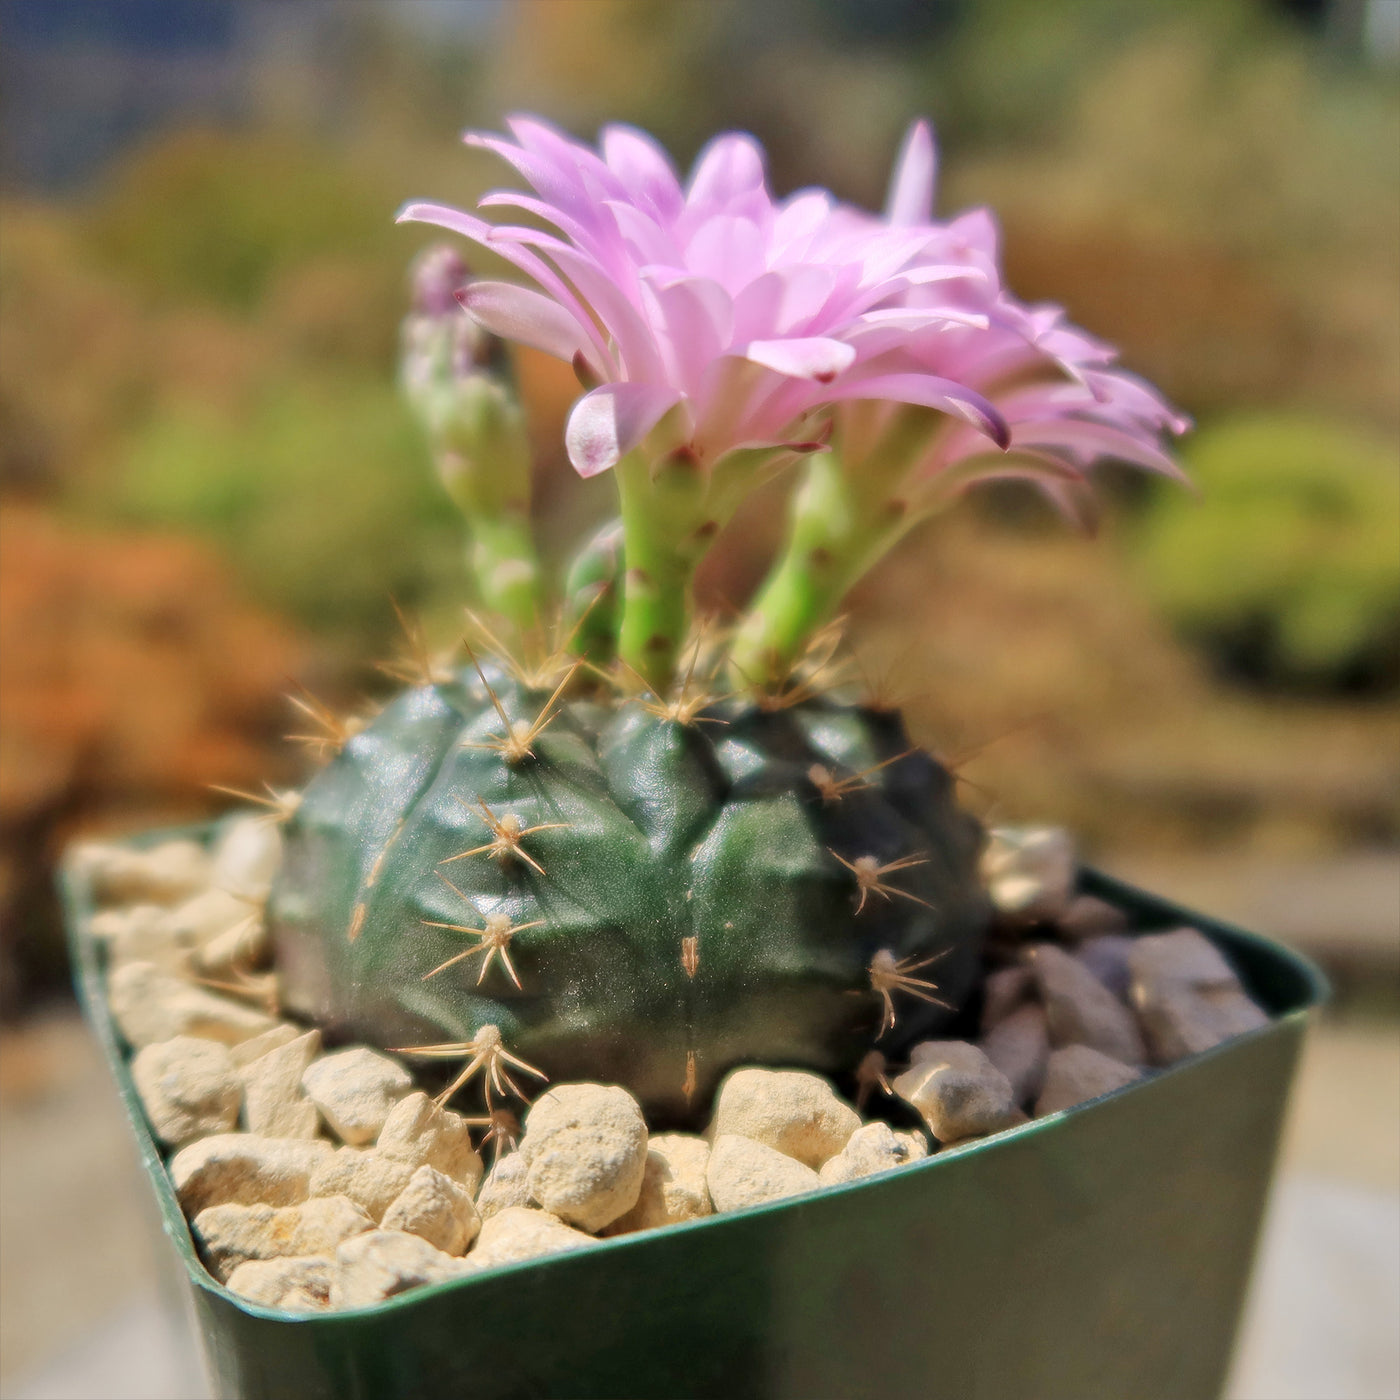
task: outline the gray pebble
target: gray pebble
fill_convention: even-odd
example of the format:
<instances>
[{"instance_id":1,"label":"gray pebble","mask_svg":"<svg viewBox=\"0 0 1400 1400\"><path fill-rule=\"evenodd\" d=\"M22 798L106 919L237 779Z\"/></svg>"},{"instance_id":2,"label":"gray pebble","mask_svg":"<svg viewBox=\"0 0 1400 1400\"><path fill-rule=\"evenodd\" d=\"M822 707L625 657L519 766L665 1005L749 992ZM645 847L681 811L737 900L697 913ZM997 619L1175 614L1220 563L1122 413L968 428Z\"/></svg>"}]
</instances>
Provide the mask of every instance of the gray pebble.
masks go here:
<instances>
[{"instance_id":1,"label":"gray pebble","mask_svg":"<svg viewBox=\"0 0 1400 1400\"><path fill-rule=\"evenodd\" d=\"M1054 944L1042 943L1030 949L1028 954L1046 1010L1052 1045L1086 1044L1123 1063L1140 1064L1146 1059L1142 1038L1132 1014L1085 965Z\"/></svg>"}]
</instances>

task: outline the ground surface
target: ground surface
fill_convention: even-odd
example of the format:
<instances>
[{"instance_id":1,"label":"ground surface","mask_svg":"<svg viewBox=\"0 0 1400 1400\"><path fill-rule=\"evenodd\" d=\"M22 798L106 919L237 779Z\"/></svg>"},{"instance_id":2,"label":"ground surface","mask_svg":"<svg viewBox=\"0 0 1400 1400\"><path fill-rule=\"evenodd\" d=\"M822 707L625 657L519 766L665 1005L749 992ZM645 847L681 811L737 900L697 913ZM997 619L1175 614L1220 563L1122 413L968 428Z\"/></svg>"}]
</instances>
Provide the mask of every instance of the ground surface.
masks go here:
<instances>
[{"instance_id":1,"label":"ground surface","mask_svg":"<svg viewBox=\"0 0 1400 1400\"><path fill-rule=\"evenodd\" d=\"M162 1274L160 1241L121 1111L95 1045L71 1010L36 1019L0 1045L0 1396L5 1400L198 1400L206 1394L191 1341ZM1400 1395L1400 1029L1396 1021L1353 1018L1319 1024L1306 1051L1251 1305L1230 1391L1232 1400L1393 1400Z\"/></svg>"}]
</instances>

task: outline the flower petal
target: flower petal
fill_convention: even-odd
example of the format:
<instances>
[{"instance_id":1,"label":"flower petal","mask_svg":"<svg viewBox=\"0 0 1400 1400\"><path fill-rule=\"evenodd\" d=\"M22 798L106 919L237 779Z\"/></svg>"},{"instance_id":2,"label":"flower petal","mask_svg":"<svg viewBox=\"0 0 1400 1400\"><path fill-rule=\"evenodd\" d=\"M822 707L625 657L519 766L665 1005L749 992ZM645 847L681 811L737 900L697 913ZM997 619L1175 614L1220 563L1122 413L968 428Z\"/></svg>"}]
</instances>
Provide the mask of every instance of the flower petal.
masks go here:
<instances>
[{"instance_id":1,"label":"flower petal","mask_svg":"<svg viewBox=\"0 0 1400 1400\"><path fill-rule=\"evenodd\" d=\"M1002 415L988 399L964 385L938 376L912 373L874 375L867 379L849 381L836 386L827 394L830 399L888 399L939 409L967 422L1005 450L1011 443L1011 432Z\"/></svg>"},{"instance_id":2,"label":"flower petal","mask_svg":"<svg viewBox=\"0 0 1400 1400\"><path fill-rule=\"evenodd\" d=\"M937 156L931 128L926 120L920 119L912 124L906 134L893 171L885 212L888 223L895 226L927 225L931 219L937 167Z\"/></svg>"},{"instance_id":3,"label":"flower petal","mask_svg":"<svg viewBox=\"0 0 1400 1400\"><path fill-rule=\"evenodd\" d=\"M395 217L395 223L425 223L445 228L458 233L482 245L486 244L492 231L492 225L472 215L449 206L427 201L409 201L400 208Z\"/></svg>"},{"instance_id":4,"label":"flower petal","mask_svg":"<svg viewBox=\"0 0 1400 1400\"><path fill-rule=\"evenodd\" d=\"M664 150L645 133L626 124L614 124L603 128L602 147L605 160L635 201L647 204L661 220L670 221L680 212L684 199L674 168Z\"/></svg>"},{"instance_id":5,"label":"flower petal","mask_svg":"<svg viewBox=\"0 0 1400 1400\"><path fill-rule=\"evenodd\" d=\"M734 318L733 305L725 290L710 279L697 277L651 276L644 269L643 280L644 296L650 299L652 314L649 319L665 336L675 382L693 399L703 385L706 368L729 348Z\"/></svg>"},{"instance_id":6,"label":"flower petal","mask_svg":"<svg viewBox=\"0 0 1400 1400\"><path fill-rule=\"evenodd\" d=\"M1011 432L1013 445L1065 453L1073 460L1086 465L1099 458L1113 458L1153 470L1182 482L1189 480L1171 456L1144 436L1104 424L1072 419L1024 422L1013 425Z\"/></svg>"},{"instance_id":7,"label":"flower petal","mask_svg":"<svg viewBox=\"0 0 1400 1400\"><path fill-rule=\"evenodd\" d=\"M764 154L757 141L748 133L730 132L714 138L702 150L693 168L687 195L687 205L709 207L709 213L724 209L732 212L735 204L757 191L763 191L765 183Z\"/></svg>"},{"instance_id":8,"label":"flower petal","mask_svg":"<svg viewBox=\"0 0 1400 1400\"><path fill-rule=\"evenodd\" d=\"M421 222L447 228L489 248L536 281L565 309L583 329L594 349L593 361L611 369L613 360L606 344L578 299L554 270L530 249L508 240L498 240L499 228L462 211L432 202L414 201L403 206L397 215L396 222Z\"/></svg>"},{"instance_id":9,"label":"flower petal","mask_svg":"<svg viewBox=\"0 0 1400 1400\"><path fill-rule=\"evenodd\" d=\"M744 358L786 376L828 383L855 362L856 352L850 345L828 337L806 337L802 338L751 341L742 351Z\"/></svg>"},{"instance_id":10,"label":"flower petal","mask_svg":"<svg viewBox=\"0 0 1400 1400\"><path fill-rule=\"evenodd\" d=\"M478 280L470 283L457 294L458 301L484 328L503 338L527 344L569 362L585 347L585 333L574 317L551 298L512 283Z\"/></svg>"},{"instance_id":11,"label":"flower petal","mask_svg":"<svg viewBox=\"0 0 1400 1400\"><path fill-rule=\"evenodd\" d=\"M614 383L601 386L584 395L574 406L566 426L565 441L570 460L582 478L589 478L609 469L636 446L682 397L674 389L644 383Z\"/></svg>"}]
</instances>

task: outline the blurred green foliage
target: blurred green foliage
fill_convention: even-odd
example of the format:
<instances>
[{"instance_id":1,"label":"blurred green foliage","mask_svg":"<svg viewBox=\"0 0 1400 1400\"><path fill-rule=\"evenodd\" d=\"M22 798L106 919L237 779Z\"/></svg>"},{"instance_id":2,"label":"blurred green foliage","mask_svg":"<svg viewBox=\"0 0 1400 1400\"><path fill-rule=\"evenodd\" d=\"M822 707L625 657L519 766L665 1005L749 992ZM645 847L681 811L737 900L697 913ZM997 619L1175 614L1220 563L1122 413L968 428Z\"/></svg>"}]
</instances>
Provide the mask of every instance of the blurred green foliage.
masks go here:
<instances>
[{"instance_id":1,"label":"blurred green foliage","mask_svg":"<svg viewBox=\"0 0 1400 1400\"><path fill-rule=\"evenodd\" d=\"M1248 679L1310 688L1394 686L1400 679L1400 468L1391 444L1347 424L1303 416L1263 415L1232 418L1200 432L1188 447L1188 465L1204 496L1195 500L1179 492L1164 493L1143 523L1139 557L1144 580L1159 605L1187 636L1206 645L1228 672Z\"/></svg>"},{"instance_id":2,"label":"blurred green foliage","mask_svg":"<svg viewBox=\"0 0 1400 1400\"><path fill-rule=\"evenodd\" d=\"M247 411L228 415L196 402L165 404L129 442L122 461L92 505L109 519L196 532L218 542L255 597L357 652L383 646L394 625L390 596L413 607L435 594L464 589L460 520L424 464L424 444L390 382L380 379L304 378L267 388Z\"/></svg>"},{"instance_id":3,"label":"blurred green foliage","mask_svg":"<svg viewBox=\"0 0 1400 1400\"><path fill-rule=\"evenodd\" d=\"M394 261L393 194L314 147L282 133L245 135L193 129L143 149L119 167L85 218L86 245L97 263L163 301L202 300L243 312L254 309L281 273L309 261L336 254L387 262Z\"/></svg>"}]
</instances>

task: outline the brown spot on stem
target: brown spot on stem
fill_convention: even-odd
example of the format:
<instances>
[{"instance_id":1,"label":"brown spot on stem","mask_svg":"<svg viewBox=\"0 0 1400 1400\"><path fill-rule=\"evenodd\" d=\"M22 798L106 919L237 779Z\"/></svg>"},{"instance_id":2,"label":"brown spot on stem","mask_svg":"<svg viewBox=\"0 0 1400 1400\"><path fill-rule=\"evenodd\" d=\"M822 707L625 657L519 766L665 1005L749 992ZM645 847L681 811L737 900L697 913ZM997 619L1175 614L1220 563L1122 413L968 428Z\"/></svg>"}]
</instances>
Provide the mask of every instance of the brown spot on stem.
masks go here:
<instances>
[{"instance_id":1,"label":"brown spot on stem","mask_svg":"<svg viewBox=\"0 0 1400 1400\"><path fill-rule=\"evenodd\" d=\"M699 964L698 937L690 936L682 939L682 947L681 960L682 966L688 977L693 980L697 973Z\"/></svg>"},{"instance_id":2,"label":"brown spot on stem","mask_svg":"<svg viewBox=\"0 0 1400 1400\"><path fill-rule=\"evenodd\" d=\"M697 1053L690 1049L687 1053L686 1072L682 1087L687 1103L691 1102L695 1093L698 1081L697 1068Z\"/></svg>"},{"instance_id":3,"label":"brown spot on stem","mask_svg":"<svg viewBox=\"0 0 1400 1400\"><path fill-rule=\"evenodd\" d=\"M367 912L367 906L362 901L354 909L347 933L347 942L354 943L362 931Z\"/></svg>"}]
</instances>

